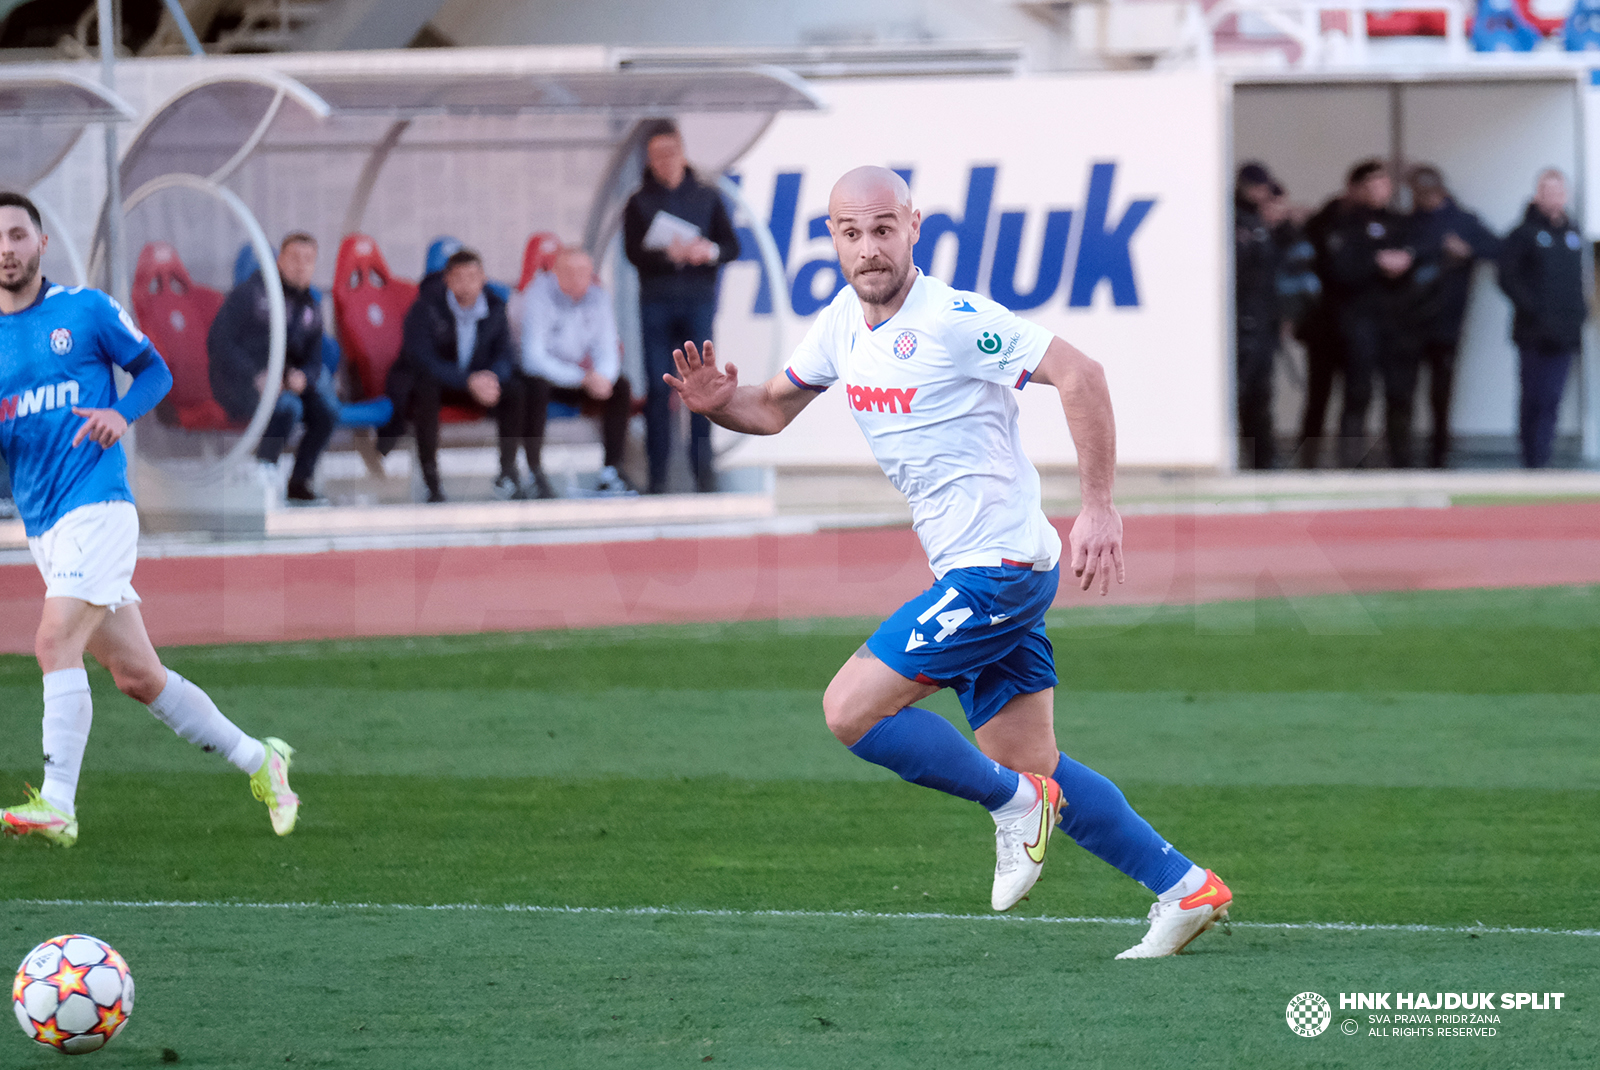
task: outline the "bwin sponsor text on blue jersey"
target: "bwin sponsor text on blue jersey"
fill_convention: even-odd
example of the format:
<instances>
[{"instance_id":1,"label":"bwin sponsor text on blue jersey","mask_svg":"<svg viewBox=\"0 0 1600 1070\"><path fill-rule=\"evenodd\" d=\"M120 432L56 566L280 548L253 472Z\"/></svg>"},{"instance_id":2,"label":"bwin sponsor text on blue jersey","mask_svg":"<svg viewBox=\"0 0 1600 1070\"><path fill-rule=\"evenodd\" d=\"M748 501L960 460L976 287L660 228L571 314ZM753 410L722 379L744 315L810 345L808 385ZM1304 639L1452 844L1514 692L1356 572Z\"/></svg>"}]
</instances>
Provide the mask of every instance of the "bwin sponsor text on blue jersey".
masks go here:
<instances>
[{"instance_id":1,"label":"bwin sponsor text on blue jersey","mask_svg":"<svg viewBox=\"0 0 1600 1070\"><path fill-rule=\"evenodd\" d=\"M80 387L76 380L68 380L58 383L48 384L0 399L0 422L22 418L59 408L69 408L79 405Z\"/></svg>"}]
</instances>

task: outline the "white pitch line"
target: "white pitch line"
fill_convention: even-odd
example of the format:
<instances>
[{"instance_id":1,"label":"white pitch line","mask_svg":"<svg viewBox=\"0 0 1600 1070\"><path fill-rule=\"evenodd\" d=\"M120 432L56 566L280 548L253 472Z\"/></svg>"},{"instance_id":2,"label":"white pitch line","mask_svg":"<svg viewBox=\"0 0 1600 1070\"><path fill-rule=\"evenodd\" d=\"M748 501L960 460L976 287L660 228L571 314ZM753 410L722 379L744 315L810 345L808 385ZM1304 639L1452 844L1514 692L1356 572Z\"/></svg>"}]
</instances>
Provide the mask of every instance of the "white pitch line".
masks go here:
<instances>
[{"instance_id":1,"label":"white pitch line","mask_svg":"<svg viewBox=\"0 0 1600 1070\"><path fill-rule=\"evenodd\" d=\"M7 901L10 905L88 908L197 908L263 910L380 911L413 912L485 912L563 915L655 916L687 917L906 920L977 922L985 921L1024 924L1105 924L1139 926L1147 924L1147 918L1019 916L1000 914L971 915L934 912L904 912L696 909L661 907L588 907L511 904L497 905L464 903L442 904L198 901L153 900L149 901L52 899L19 899ZM1230 923L1239 928L1308 931L1542 935L1600 937L1600 929L1562 929L1484 925L1462 926L1329 922L1278 923L1245 921Z\"/></svg>"}]
</instances>

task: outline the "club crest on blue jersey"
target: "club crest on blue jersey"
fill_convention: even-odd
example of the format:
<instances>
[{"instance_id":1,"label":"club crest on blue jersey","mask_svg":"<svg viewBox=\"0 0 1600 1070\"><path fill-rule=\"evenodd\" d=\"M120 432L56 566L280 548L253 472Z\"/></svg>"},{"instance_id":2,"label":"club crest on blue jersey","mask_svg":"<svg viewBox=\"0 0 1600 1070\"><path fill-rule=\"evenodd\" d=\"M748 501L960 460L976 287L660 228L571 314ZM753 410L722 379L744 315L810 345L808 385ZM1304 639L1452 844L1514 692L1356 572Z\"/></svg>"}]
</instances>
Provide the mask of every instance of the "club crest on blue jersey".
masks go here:
<instances>
[{"instance_id":1,"label":"club crest on blue jersey","mask_svg":"<svg viewBox=\"0 0 1600 1070\"><path fill-rule=\"evenodd\" d=\"M50 333L50 346L53 353L58 356L64 356L71 352L73 345L73 339L70 331L66 328L57 328Z\"/></svg>"},{"instance_id":2,"label":"club crest on blue jersey","mask_svg":"<svg viewBox=\"0 0 1600 1070\"><path fill-rule=\"evenodd\" d=\"M907 330L899 333L894 340L894 353L901 360L909 359L915 352L917 347L917 339L914 332Z\"/></svg>"}]
</instances>

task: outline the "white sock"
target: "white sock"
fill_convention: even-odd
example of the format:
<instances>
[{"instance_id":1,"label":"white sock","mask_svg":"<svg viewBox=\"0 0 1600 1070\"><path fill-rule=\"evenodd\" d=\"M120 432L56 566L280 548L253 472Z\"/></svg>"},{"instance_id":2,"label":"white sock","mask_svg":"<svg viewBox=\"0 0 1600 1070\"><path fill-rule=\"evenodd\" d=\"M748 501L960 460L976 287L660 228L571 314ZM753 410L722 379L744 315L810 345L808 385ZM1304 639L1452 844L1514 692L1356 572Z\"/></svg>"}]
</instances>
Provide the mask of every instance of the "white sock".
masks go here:
<instances>
[{"instance_id":1,"label":"white sock","mask_svg":"<svg viewBox=\"0 0 1600 1070\"><path fill-rule=\"evenodd\" d=\"M46 801L70 815L75 815L75 796L83 758L92 723L92 704L86 669L76 668L53 671L43 675L44 716L42 737L45 762L44 783L39 793Z\"/></svg>"},{"instance_id":2,"label":"white sock","mask_svg":"<svg viewBox=\"0 0 1600 1070\"><path fill-rule=\"evenodd\" d=\"M1017 819L1023 816L1037 804L1038 796L1028 780L1022 774L1017 774L1018 784L1016 794L1007 802L991 812L995 822L999 824Z\"/></svg>"},{"instance_id":3,"label":"white sock","mask_svg":"<svg viewBox=\"0 0 1600 1070\"><path fill-rule=\"evenodd\" d=\"M260 741L247 735L223 715L204 691L168 668L168 680L160 695L148 707L153 714L183 738L199 746L208 753L221 753L235 766L248 774L256 773L265 759L265 748Z\"/></svg>"},{"instance_id":4,"label":"white sock","mask_svg":"<svg viewBox=\"0 0 1600 1070\"><path fill-rule=\"evenodd\" d=\"M1179 900L1198 891L1204 885L1206 878L1206 872L1197 865L1192 865L1186 874L1174 885L1166 891L1158 895L1158 902L1167 902Z\"/></svg>"}]
</instances>

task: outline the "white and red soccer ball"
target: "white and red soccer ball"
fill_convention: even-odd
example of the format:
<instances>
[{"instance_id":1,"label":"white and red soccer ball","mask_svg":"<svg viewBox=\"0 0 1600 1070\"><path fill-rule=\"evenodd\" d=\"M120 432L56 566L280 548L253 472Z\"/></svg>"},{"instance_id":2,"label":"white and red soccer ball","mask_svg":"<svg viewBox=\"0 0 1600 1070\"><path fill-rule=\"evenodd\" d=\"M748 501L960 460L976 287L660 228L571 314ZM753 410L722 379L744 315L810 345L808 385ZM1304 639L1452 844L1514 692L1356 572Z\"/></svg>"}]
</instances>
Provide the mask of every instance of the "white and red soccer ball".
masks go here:
<instances>
[{"instance_id":1,"label":"white and red soccer ball","mask_svg":"<svg viewBox=\"0 0 1600 1070\"><path fill-rule=\"evenodd\" d=\"M13 983L13 1006L19 1025L32 1040L70 1054L86 1053L103 1047L124 1028L134 1005L134 983L125 960L112 947L89 935L67 934L41 943L24 958Z\"/></svg>"}]
</instances>

